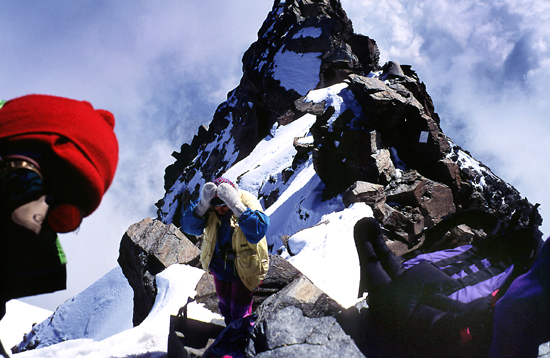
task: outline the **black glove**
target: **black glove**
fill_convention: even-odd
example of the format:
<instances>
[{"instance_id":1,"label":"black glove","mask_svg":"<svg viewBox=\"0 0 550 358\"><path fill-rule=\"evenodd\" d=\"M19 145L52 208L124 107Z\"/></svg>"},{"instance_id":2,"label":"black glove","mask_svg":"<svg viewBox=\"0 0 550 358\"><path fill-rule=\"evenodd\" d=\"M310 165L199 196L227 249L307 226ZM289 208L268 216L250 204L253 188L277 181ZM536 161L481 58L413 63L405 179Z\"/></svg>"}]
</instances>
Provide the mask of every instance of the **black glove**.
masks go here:
<instances>
[{"instance_id":1,"label":"black glove","mask_svg":"<svg viewBox=\"0 0 550 358\"><path fill-rule=\"evenodd\" d=\"M471 334L476 340L489 334L491 334L491 329L493 314L493 295L487 295L489 296L479 298L465 304L463 311L457 315L457 324L459 325L459 329L469 328Z\"/></svg>"}]
</instances>

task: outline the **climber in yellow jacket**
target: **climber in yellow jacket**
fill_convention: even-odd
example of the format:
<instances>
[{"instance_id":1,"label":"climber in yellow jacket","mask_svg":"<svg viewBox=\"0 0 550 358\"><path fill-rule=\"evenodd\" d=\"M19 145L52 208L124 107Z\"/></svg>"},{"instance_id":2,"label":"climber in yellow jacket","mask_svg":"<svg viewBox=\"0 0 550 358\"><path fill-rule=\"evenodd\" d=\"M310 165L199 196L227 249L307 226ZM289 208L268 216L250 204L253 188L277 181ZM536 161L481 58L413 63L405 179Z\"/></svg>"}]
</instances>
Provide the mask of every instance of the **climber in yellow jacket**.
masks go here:
<instances>
[{"instance_id":1,"label":"climber in yellow jacket","mask_svg":"<svg viewBox=\"0 0 550 358\"><path fill-rule=\"evenodd\" d=\"M224 178L220 178L205 184L202 189L199 200L192 203L182 213L181 228L183 232L197 236L204 234L204 239L201 251L201 262L204 269L213 274L218 298L220 312L228 323L251 314L253 293L265 277L269 264L267 245L265 235L269 226L269 218L262 210L260 203L252 194L238 189L237 185Z\"/></svg>"}]
</instances>

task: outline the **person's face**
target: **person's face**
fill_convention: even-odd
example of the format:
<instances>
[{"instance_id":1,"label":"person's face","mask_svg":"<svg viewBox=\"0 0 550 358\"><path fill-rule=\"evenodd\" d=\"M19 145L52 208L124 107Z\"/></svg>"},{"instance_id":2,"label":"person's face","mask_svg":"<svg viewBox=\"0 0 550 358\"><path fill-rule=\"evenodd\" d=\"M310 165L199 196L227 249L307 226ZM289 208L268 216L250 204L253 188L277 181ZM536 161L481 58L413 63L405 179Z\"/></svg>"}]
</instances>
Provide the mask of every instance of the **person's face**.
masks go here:
<instances>
[{"instance_id":1,"label":"person's face","mask_svg":"<svg viewBox=\"0 0 550 358\"><path fill-rule=\"evenodd\" d=\"M213 206L214 210L221 216L222 216L226 215L229 211L229 207L228 209L227 205L222 205L218 206Z\"/></svg>"}]
</instances>

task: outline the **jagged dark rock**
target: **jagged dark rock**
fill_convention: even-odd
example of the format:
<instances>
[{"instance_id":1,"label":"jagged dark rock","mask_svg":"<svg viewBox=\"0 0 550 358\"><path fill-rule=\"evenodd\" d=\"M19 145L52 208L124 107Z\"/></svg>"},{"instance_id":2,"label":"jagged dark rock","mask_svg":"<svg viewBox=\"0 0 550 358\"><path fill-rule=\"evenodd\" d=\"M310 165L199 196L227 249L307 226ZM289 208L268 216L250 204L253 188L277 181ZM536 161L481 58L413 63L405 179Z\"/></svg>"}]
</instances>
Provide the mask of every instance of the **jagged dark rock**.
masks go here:
<instances>
[{"instance_id":1,"label":"jagged dark rock","mask_svg":"<svg viewBox=\"0 0 550 358\"><path fill-rule=\"evenodd\" d=\"M356 118L356 114L350 110L345 111L338 118L331 120L332 113L329 106L326 113L317 116L318 120L312 128L312 133L315 139L314 159L315 169L330 191L338 193L346 189L354 182L359 180L385 185L389 183L395 175L395 168L390 153L390 148L394 149L399 158L411 168L416 168L420 165L423 170L444 157L449 151L449 146L436 121L429 116L429 112L416 98L404 83L411 87L421 87L416 77L394 76L388 81L352 74L346 82L362 109L361 117ZM421 98L423 102L432 101L428 98ZM421 135L427 137L423 141ZM327 124L330 118L332 123Z\"/></svg>"},{"instance_id":2,"label":"jagged dark rock","mask_svg":"<svg viewBox=\"0 0 550 358\"><path fill-rule=\"evenodd\" d=\"M134 326L139 325L148 315L154 303L157 292L155 280L155 275L159 273L172 264L188 264L194 266L198 265L200 252L198 248L186 238L184 234L172 224L166 225L158 220L147 218L129 227L121 240L118 261L123 272L134 292L134 313L133 320Z\"/></svg>"},{"instance_id":3,"label":"jagged dark rock","mask_svg":"<svg viewBox=\"0 0 550 358\"><path fill-rule=\"evenodd\" d=\"M383 185L375 184L361 181L357 181L345 191L342 199L345 206L349 207L352 203L363 202L372 207L377 206L381 202L385 202L384 187Z\"/></svg>"},{"instance_id":4,"label":"jagged dark rock","mask_svg":"<svg viewBox=\"0 0 550 358\"><path fill-rule=\"evenodd\" d=\"M431 228L445 216L456 212L451 189L445 185L431 180L413 170L404 172L400 178L393 181L386 186L363 182L356 182L346 191L343 197L344 203L348 206L356 202L364 202L372 208L376 219L381 223L393 234L391 239L398 240L394 243L396 254L401 255L409 250L408 245L397 248L399 241L408 244L412 237L420 234L424 228Z\"/></svg>"},{"instance_id":5,"label":"jagged dark rock","mask_svg":"<svg viewBox=\"0 0 550 358\"><path fill-rule=\"evenodd\" d=\"M338 193L348 190L344 200L347 206L353 202L364 201L373 207L376 218L389 229L396 232L404 242L440 221L441 217L457 210L482 209L495 214L505 223L503 229L510 225L527 225L533 206L512 187L493 174L490 169L480 164L478 169L464 165L470 155L451 142L442 132L437 114L433 110L433 104L423 85L410 67L388 62L380 79L351 74L346 81L363 111L360 118L351 110L344 111L336 119L332 118L334 111L330 106L322 113L316 112L317 120L311 129L314 139L313 159L316 172L331 192ZM384 186L386 201L375 193L363 193L361 198L349 188L357 182L365 182ZM424 189L425 185L409 190L403 187L413 171L428 180L429 190ZM518 220L511 220L515 209ZM424 194L420 196L415 191L420 188ZM539 223L541 218L535 214Z\"/></svg>"},{"instance_id":6,"label":"jagged dark rock","mask_svg":"<svg viewBox=\"0 0 550 358\"><path fill-rule=\"evenodd\" d=\"M406 172L398 179L389 184L385 189L386 202L401 207L405 207L418 208L420 213L423 217L420 230L425 227L431 227L441 221L442 217L455 212L455 208L451 191L446 185L427 179L413 170ZM419 231L413 233L418 235Z\"/></svg>"}]
</instances>

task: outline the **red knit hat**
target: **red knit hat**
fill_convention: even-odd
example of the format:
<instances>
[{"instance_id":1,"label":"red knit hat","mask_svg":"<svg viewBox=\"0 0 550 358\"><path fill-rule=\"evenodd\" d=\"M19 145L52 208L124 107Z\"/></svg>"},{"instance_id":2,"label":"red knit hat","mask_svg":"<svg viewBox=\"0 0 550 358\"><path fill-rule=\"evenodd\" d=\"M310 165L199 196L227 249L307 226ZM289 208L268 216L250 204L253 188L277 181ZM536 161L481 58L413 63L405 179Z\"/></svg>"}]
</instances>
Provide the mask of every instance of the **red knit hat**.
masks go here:
<instances>
[{"instance_id":1,"label":"red knit hat","mask_svg":"<svg viewBox=\"0 0 550 358\"><path fill-rule=\"evenodd\" d=\"M118 143L114 132L115 118L110 112L99 109L95 110L90 103L71 99L46 95L28 95L7 101L0 110L0 142L16 143L23 141L37 142L50 148L55 160L60 159L71 173L65 173L68 177L64 183L52 183L79 188L80 192L72 197L70 204L78 206L83 212L84 216L90 215L99 205L103 195L109 187L113 179L118 161Z\"/></svg>"}]
</instances>

